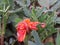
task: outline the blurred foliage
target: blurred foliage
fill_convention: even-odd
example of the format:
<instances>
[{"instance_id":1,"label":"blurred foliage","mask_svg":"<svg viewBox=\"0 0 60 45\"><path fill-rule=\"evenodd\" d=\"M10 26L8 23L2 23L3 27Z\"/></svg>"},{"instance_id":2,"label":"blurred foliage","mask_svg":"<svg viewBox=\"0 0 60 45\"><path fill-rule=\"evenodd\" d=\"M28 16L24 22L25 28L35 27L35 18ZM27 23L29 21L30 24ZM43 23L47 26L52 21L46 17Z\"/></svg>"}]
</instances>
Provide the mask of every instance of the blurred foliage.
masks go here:
<instances>
[{"instance_id":1,"label":"blurred foliage","mask_svg":"<svg viewBox=\"0 0 60 45\"><path fill-rule=\"evenodd\" d=\"M37 27L39 28L37 32L36 31L32 31L32 34L31 34L34 38L35 42L33 42L29 40L28 41L28 45L44 45L40 42L46 39L48 37L52 35L52 34L57 32L56 28L53 26L57 23L60 24L60 18L58 18L56 12L58 12L60 9L60 0L0 0L0 25L2 22L3 21L4 27L3 25L4 29L5 30L1 31L3 29L0 29L0 33L3 33L4 31L5 36L4 34L5 38L4 36L5 40L5 43L4 41L5 45L10 45L10 41L11 43L11 45L12 45L12 43L16 41L16 29L15 28L16 24L26 18L29 18L33 21L38 21L42 23L44 23L42 22L46 23L46 27L44 28L40 28L42 27L38 25ZM58 40L59 40L59 36L57 34L57 41L56 45L59 45ZM10 38L12 38L11 42L10 40L9 42ZM2 28L1 25L0 28ZM49 45L49 44L50 43L46 44ZM2 20L3 18L4 20Z\"/></svg>"},{"instance_id":2,"label":"blurred foliage","mask_svg":"<svg viewBox=\"0 0 60 45\"><path fill-rule=\"evenodd\" d=\"M60 32L58 30L56 40L56 45L60 45Z\"/></svg>"}]
</instances>

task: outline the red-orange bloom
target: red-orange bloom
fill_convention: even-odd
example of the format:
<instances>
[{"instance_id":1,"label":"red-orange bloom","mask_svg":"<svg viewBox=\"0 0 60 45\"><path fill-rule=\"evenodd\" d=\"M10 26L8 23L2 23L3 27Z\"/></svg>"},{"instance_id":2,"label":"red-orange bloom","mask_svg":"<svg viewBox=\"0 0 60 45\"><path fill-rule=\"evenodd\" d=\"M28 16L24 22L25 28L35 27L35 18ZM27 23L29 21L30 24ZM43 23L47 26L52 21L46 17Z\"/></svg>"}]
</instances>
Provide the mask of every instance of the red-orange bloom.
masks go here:
<instances>
[{"instance_id":1,"label":"red-orange bloom","mask_svg":"<svg viewBox=\"0 0 60 45\"><path fill-rule=\"evenodd\" d=\"M33 30L37 30L39 28L35 27L40 23L38 22L30 22L28 25L29 28Z\"/></svg>"},{"instance_id":2,"label":"red-orange bloom","mask_svg":"<svg viewBox=\"0 0 60 45\"><path fill-rule=\"evenodd\" d=\"M37 30L39 28L35 27L40 23L38 22L31 22L30 19L26 18L28 19L23 20L23 21L18 23L16 27L17 31L17 38L19 42L25 41L24 40L27 32L29 32L31 30Z\"/></svg>"},{"instance_id":3,"label":"red-orange bloom","mask_svg":"<svg viewBox=\"0 0 60 45\"><path fill-rule=\"evenodd\" d=\"M25 19L24 22L26 22L29 28L33 30L37 30L37 27L36 26L40 23L38 22L31 22L30 19Z\"/></svg>"},{"instance_id":4,"label":"red-orange bloom","mask_svg":"<svg viewBox=\"0 0 60 45\"><path fill-rule=\"evenodd\" d=\"M17 33L17 39L20 43L21 42L25 39L26 34L26 30L19 30Z\"/></svg>"}]
</instances>

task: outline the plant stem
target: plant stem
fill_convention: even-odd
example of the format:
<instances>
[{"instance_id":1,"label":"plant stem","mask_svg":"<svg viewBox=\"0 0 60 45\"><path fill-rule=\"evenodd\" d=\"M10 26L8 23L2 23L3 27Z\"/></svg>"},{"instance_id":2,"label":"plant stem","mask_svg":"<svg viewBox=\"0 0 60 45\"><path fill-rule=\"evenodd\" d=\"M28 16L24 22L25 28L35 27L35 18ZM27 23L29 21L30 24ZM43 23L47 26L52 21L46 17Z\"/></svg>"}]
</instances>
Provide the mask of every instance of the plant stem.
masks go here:
<instances>
[{"instance_id":1,"label":"plant stem","mask_svg":"<svg viewBox=\"0 0 60 45\"><path fill-rule=\"evenodd\" d=\"M1 45L4 45L4 17L2 15L1 24L1 29L0 40Z\"/></svg>"}]
</instances>

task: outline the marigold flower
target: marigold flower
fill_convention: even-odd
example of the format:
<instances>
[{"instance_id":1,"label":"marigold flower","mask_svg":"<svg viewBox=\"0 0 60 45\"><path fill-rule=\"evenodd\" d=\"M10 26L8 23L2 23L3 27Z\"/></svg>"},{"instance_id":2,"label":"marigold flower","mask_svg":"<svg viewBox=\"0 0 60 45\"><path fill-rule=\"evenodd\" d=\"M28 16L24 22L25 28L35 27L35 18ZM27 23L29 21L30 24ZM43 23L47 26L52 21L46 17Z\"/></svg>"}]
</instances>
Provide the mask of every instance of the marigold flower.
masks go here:
<instances>
[{"instance_id":1,"label":"marigold flower","mask_svg":"<svg viewBox=\"0 0 60 45\"><path fill-rule=\"evenodd\" d=\"M40 23L38 22L33 22L29 20L31 19L28 18L24 20L23 21L18 23L16 27L17 31L17 38L19 42L20 42L24 41L26 34L27 33L31 30L37 30L39 28L35 27Z\"/></svg>"}]
</instances>

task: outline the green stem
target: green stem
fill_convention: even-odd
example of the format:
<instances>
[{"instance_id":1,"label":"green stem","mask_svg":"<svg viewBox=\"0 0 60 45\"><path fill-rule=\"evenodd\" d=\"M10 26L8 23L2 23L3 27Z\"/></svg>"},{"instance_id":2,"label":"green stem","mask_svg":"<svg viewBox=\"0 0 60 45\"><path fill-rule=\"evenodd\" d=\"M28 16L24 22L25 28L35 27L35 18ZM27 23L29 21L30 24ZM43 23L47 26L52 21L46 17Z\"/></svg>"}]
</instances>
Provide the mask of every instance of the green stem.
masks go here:
<instances>
[{"instance_id":1,"label":"green stem","mask_svg":"<svg viewBox=\"0 0 60 45\"><path fill-rule=\"evenodd\" d=\"M4 17L2 17L1 26L1 39L0 37L1 41L0 39L1 45L4 45Z\"/></svg>"},{"instance_id":2,"label":"green stem","mask_svg":"<svg viewBox=\"0 0 60 45\"><path fill-rule=\"evenodd\" d=\"M9 13L7 13L8 9L7 7L6 12L2 13L1 25L1 31L0 38L1 36L0 40L1 44L0 45L4 45L4 39L5 29L8 17L8 15L7 14Z\"/></svg>"}]
</instances>

